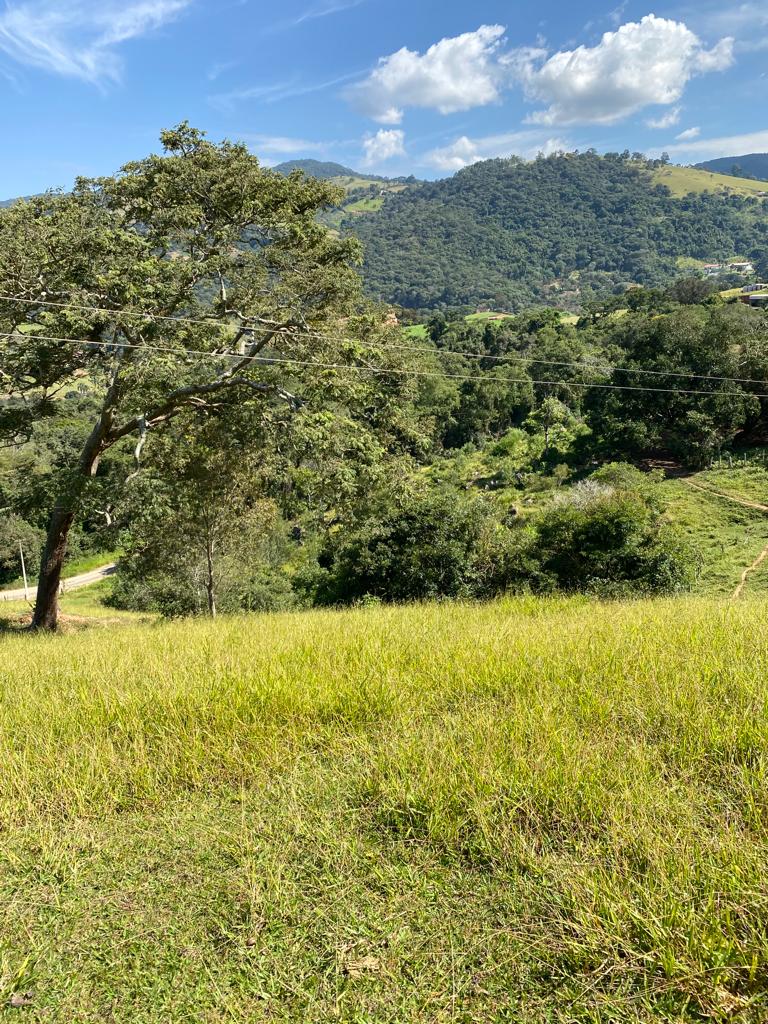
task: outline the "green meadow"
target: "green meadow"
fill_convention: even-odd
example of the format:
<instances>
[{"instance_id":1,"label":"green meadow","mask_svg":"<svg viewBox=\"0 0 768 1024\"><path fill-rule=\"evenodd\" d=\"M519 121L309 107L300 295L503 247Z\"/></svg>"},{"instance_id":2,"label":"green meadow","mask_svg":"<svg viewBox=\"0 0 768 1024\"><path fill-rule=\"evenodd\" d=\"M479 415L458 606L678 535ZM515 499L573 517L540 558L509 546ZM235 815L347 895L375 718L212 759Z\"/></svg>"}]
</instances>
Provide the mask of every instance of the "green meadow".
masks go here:
<instances>
[{"instance_id":1,"label":"green meadow","mask_svg":"<svg viewBox=\"0 0 768 1024\"><path fill-rule=\"evenodd\" d=\"M670 164L653 170L654 183L667 186L674 197L679 198L692 193L711 192L718 192L757 197L767 191L766 182L727 175L696 168Z\"/></svg>"},{"instance_id":2,"label":"green meadow","mask_svg":"<svg viewBox=\"0 0 768 1024\"><path fill-rule=\"evenodd\" d=\"M768 1015L768 810L767 601L758 597L737 602L697 598L612 603L560 598L335 611L160 624L130 618L58 637L0 634L0 902L0 982L9 1020L72 1022L506 1022L764 1021Z\"/></svg>"}]
</instances>

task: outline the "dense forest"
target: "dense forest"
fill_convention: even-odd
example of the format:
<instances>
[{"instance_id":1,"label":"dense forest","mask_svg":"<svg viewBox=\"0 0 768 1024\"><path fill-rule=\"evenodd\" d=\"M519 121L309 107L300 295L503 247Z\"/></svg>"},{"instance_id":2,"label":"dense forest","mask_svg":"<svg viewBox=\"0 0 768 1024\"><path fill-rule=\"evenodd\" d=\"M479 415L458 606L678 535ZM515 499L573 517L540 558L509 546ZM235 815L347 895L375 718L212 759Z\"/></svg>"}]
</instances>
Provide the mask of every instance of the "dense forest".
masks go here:
<instances>
[{"instance_id":1,"label":"dense forest","mask_svg":"<svg viewBox=\"0 0 768 1024\"><path fill-rule=\"evenodd\" d=\"M382 212L347 220L343 226L362 240L365 247L364 277L370 295L412 309L489 305L494 308L517 310L541 302L575 307L592 297L622 291L628 284L667 285L678 273L678 259L721 260L740 255L765 262L768 257L768 220L762 199L734 194L696 193L674 199L666 187L654 182L652 165L635 154L559 154L529 162L515 158L484 161L451 177L387 197Z\"/></svg>"}]
</instances>

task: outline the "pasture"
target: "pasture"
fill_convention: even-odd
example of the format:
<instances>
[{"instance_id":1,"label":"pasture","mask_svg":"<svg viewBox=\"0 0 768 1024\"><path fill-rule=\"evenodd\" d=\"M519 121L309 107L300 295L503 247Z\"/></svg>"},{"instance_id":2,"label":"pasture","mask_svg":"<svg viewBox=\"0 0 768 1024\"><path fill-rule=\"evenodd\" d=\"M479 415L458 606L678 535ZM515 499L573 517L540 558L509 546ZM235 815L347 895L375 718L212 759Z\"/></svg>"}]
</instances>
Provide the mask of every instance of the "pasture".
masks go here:
<instances>
[{"instance_id":1,"label":"pasture","mask_svg":"<svg viewBox=\"0 0 768 1024\"><path fill-rule=\"evenodd\" d=\"M768 647L764 636L768 601L689 598L619 604L576 599L518 598L485 605L445 604L156 624L130 620L57 638L0 634L0 817L1 983L8 1014L40 1022L128 1021L149 1024L186 1021L509 1022L764 1021L768 1012L768 813Z\"/></svg>"}]
</instances>

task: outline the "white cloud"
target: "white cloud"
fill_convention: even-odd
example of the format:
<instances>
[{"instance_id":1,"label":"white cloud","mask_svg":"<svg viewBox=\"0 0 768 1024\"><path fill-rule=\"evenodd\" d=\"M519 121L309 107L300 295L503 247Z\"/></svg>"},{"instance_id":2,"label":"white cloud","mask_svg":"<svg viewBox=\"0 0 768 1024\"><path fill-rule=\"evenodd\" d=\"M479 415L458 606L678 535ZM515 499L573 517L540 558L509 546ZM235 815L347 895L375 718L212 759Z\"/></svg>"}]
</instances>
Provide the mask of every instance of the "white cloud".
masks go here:
<instances>
[{"instance_id":1,"label":"white cloud","mask_svg":"<svg viewBox=\"0 0 768 1024\"><path fill-rule=\"evenodd\" d=\"M620 25L629 0L622 0L622 2L608 14L608 18L614 25L618 26Z\"/></svg>"},{"instance_id":2,"label":"white cloud","mask_svg":"<svg viewBox=\"0 0 768 1024\"><path fill-rule=\"evenodd\" d=\"M333 143L311 141L301 138L255 134L241 133L237 136L244 141L255 150L257 155L294 156L309 153L326 153Z\"/></svg>"},{"instance_id":3,"label":"white cloud","mask_svg":"<svg viewBox=\"0 0 768 1024\"><path fill-rule=\"evenodd\" d=\"M365 81L349 89L347 95L363 113L384 124L399 124L406 107L426 107L447 114L489 104L498 99L504 75L498 59L505 28L497 25L483 25L475 31L451 38L445 38L432 46L423 54L404 48L380 60L376 68Z\"/></svg>"},{"instance_id":4,"label":"white cloud","mask_svg":"<svg viewBox=\"0 0 768 1024\"><path fill-rule=\"evenodd\" d=\"M323 0L323 2L317 3L307 9L294 19L292 24L297 26L306 22L329 16L359 6L367 0Z\"/></svg>"},{"instance_id":5,"label":"white cloud","mask_svg":"<svg viewBox=\"0 0 768 1024\"><path fill-rule=\"evenodd\" d=\"M20 64L36 67L47 71L96 83L120 78L121 62L114 48L127 41L139 37L161 26L178 15L190 5L191 0L115 0L71 0L67 4L54 0L9 0L0 15L0 49Z\"/></svg>"},{"instance_id":6,"label":"white cloud","mask_svg":"<svg viewBox=\"0 0 768 1024\"><path fill-rule=\"evenodd\" d=\"M363 141L364 157L364 166L369 167L376 166L393 158L406 156L405 141L405 134L402 130L394 129L381 129L373 136L367 138Z\"/></svg>"},{"instance_id":7,"label":"white cloud","mask_svg":"<svg viewBox=\"0 0 768 1024\"><path fill-rule=\"evenodd\" d=\"M505 59L523 84L529 99L548 104L547 108L530 115L529 122L552 125L586 123L611 124L650 105L672 105L680 99L688 82L696 75L725 69L733 63L733 38L725 37L711 50L707 50L700 39L682 22L647 15L638 22L629 22L614 32L606 32L598 45L554 53L539 66L535 54L513 53Z\"/></svg>"},{"instance_id":8,"label":"white cloud","mask_svg":"<svg viewBox=\"0 0 768 1024\"><path fill-rule=\"evenodd\" d=\"M533 129L512 133L503 134L474 139L463 135L448 146L432 150L426 157L426 163L442 171L453 172L480 161L497 157L507 157L515 155L531 160L540 153L548 155L554 152L572 150L573 146L566 140L549 136L541 131Z\"/></svg>"},{"instance_id":9,"label":"white cloud","mask_svg":"<svg viewBox=\"0 0 768 1024\"><path fill-rule=\"evenodd\" d=\"M422 107L448 114L494 103L513 84L523 85L528 101L546 105L527 119L530 124L565 125L584 123L612 124L650 106L671 106L680 100L689 81L698 75L727 69L733 62L734 40L727 35L710 50L685 23L650 15L605 33L597 45L550 53L541 46L506 49L503 25L483 25L474 32L440 40L422 54L405 48L383 58L367 79L347 89L347 96L363 113L384 124L400 124L407 107ZM649 123L655 127L668 128L680 117L678 109ZM622 7L613 12L619 17Z\"/></svg>"},{"instance_id":10,"label":"white cloud","mask_svg":"<svg viewBox=\"0 0 768 1024\"><path fill-rule=\"evenodd\" d=\"M448 146L432 150L427 156L428 163L440 170L450 172L459 170L483 159L476 141L466 136L462 136Z\"/></svg>"},{"instance_id":11,"label":"white cloud","mask_svg":"<svg viewBox=\"0 0 768 1024\"><path fill-rule=\"evenodd\" d=\"M214 82L227 72L235 67L236 67L236 62L228 61L230 62L222 62L213 64L208 70L206 76L209 81Z\"/></svg>"},{"instance_id":12,"label":"white cloud","mask_svg":"<svg viewBox=\"0 0 768 1024\"><path fill-rule=\"evenodd\" d=\"M679 141L691 141L699 137L701 133L701 127L692 127L679 133L675 138Z\"/></svg>"},{"instance_id":13,"label":"white cloud","mask_svg":"<svg viewBox=\"0 0 768 1024\"><path fill-rule=\"evenodd\" d=\"M707 7L699 2L687 8L684 16L696 19L697 23L706 31L714 35L725 33L733 34L738 39L748 40L753 38L757 29L768 27L768 11L763 0L748 0L736 4L732 0L728 3L716 2Z\"/></svg>"},{"instance_id":14,"label":"white cloud","mask_svg":"<svg viewBox=\"0 0 768 1024\"><path fill-rule=\"evenodd\" d=\"M228 92L210 95L207 100L218 109L230 111L240 102L255 101L270 104L319 92L347 82L359 74L355 72L326 81L313 83L303 83L296 78L281 82L242 87Z\"/></svg>"},{"instance_id":15,"label":"white cloud","mask_svg":"<svg viewBox=\"0 0 768 1024\"><path fill-rule=\"evenodd\" d=\"M334 15L359 6L368 0L320 0L295 16L272 25L265 29L266 33L278 32L297 27L312 21Z\"/></svg>"},{"instance_id":16,"label":"white cloud","mask_svg":"<svg viewBox=\"0 0 768 1024\"><path fill-rule=\"evenodd\" d=\"M698 139L692 142L685 142L675 145L671 145L664 148L669 154L681 160L696 162L719 157L726 157L743 155L749 153L768 151L768 128L751 133L731 136L724 136L708 139ZM658 151L652 155L659 155Z\"/></svg>"},{"instance_id":17,"label":"white cloud","mask_svg":"<svg viewBox=\"0 0 768 1024\"><path fill-rule=\"evenodd\" d=\"M650 118L645 122L647 126L652 129L665 130L678 124L680 119L682 108L678 106L657 118Z\"/></svg>"}]
</instances>

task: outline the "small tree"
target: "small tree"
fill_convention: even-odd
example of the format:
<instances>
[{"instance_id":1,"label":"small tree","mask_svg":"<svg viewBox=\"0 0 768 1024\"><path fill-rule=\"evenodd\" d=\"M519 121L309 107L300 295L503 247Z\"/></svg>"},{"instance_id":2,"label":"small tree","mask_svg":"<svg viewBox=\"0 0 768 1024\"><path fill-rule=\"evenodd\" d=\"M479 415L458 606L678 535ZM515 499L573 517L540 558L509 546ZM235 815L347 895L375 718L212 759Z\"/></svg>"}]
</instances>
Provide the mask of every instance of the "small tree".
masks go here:
<instances>
[{"instance_id":1,"label":"small tree","mask_svg":"<svg viewBox=\"0 0 768 1024\"><path fill-rule=\"evenodd\" d=\"M574 423L576 418L570 409L562 402L556 398L549 396L544 399L540 405L528 418L526 425L536 430L541 430L544 436L544 455L549 452L551 445L556 444L568 428Z\"/></svg>"},{"instance_id":2,"label":"small tree","mask_svg":"<svg viewBox=\"0 0 768 1024\"><path fill-rule=\"evenodd\" d=\"M363 407L374 379L335 368L344 365L380 366L380 352L360 352L349 336L379 341L382 319L365 310L354 265L360 253L355 241L334 238L315 221L319 209L337 204L341 195L333 186L295 173L287 178L261 167L242 144L214 145L185 123L161 136L165 152L128 165L115 177L78 181L71 195L52 194L0 211L0 374L7 399L0 406L0 434L12 439L26 438L39 418L55 414L54 396L78 374L85 374L100 397L98 413L76 459L70 465L51 512L33 622L38 629L56 629L59 581L70 532L106 452L132 437L138 459L147 436L190 410L222 410L246 402L254 403L268 417L288 416L301 407L306 392L323 393L327 404L353 400ZM385 379L383 388L393 400L398 386Z\"/></svg>"},{"instance_id":3,"label":"small tree","mask_svg":"<svg viewBox=\"0 0 768 1024\"><path fill-rule=\"evenodd\" d=\"M21 576L20 545L24 553L26 568L31 575L38 571L44 535L18 515L5 511L0 518L0 583L6 583Z\"/></svg>"}]
</instances>

